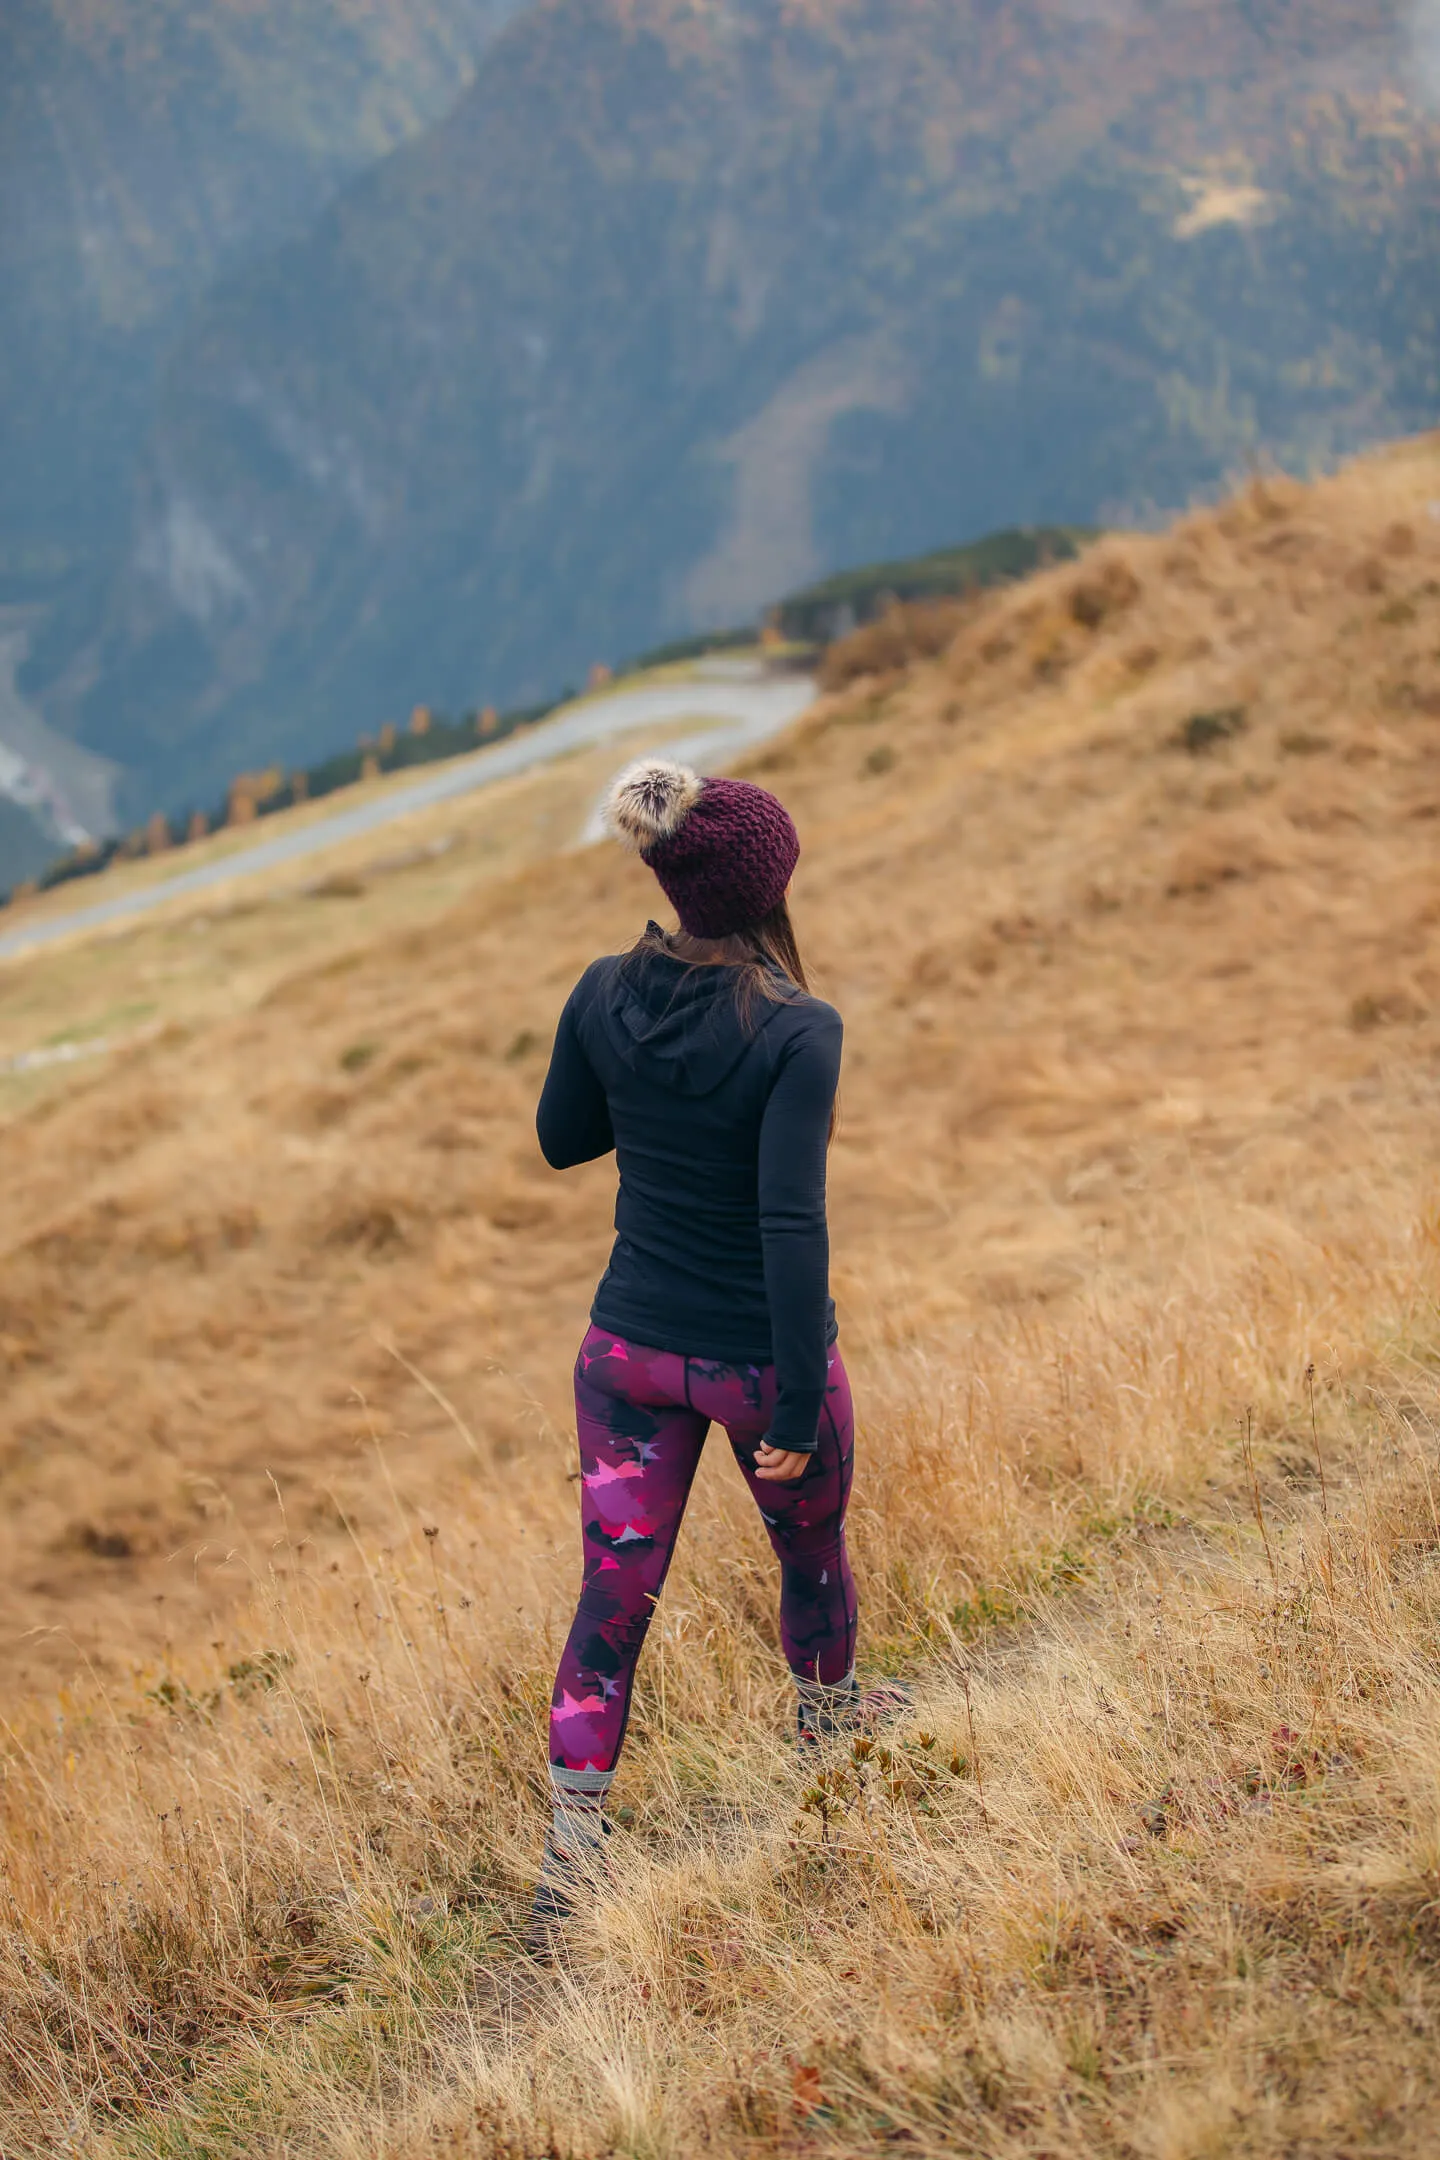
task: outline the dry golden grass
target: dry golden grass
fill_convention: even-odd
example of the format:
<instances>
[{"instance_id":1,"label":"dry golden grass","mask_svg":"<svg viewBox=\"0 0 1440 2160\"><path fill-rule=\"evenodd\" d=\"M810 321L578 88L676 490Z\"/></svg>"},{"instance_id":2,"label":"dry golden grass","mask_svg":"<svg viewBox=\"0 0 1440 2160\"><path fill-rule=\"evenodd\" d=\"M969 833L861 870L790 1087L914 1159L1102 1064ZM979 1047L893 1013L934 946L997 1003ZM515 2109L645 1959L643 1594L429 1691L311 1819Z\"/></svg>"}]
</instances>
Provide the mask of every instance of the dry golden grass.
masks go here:
<instances>
[{"instance_id":1,"label":"dry golden grass","mask_svg":"<svg viewBox=\"0 0 1440 2160\"><path fill-rule=\"evenodd\" d=\"M607 746L569 751L551 764L397 818L383 830L332 842L312 857L224 878L202 893L172 893L145 917L75 932L20 966L0 964L0 1119L7 1119L65 1087L72 1076L55 1063L11 1071L11 1059L62 1042L119 1041L245 1012L274 985L303 967L325 963L384 932L435 920L482 883L574 844L617 760L675 736L672 728L640 731ZM287 809L256 825L227 829L164 855L116 865L100 879L61 886L4 912L4 931L48 923L96 900L163 886L169 877L224 863L259 843L306 830L334 815L404 791L418 777L414 770L347 788L342 795Z\"/></svg>"},{"instance_id":2,"label":"dry golden grass","mask_svg":"<svg viewBox=\"0 0 1440 2160\"><path fill-rule=\"evenodd\" d=\"M962 627L984 604L982 596L931 601L892 602L878 619L862 627L827 649L820 664L819 687L826 692L839 691L868 676L882 675L937 656L948 648Z\"/></svg>"},{"instance_id":3,"label":"dry golden grass","mask_svg":"<svg viewBox=\"0 0 1440 2160\"><path fill-rule=\"evenodd\" d=\"M569 1970L531 1975L510 1940L537 1848L544 1706L574 1558L567 1371L604 1244L611 1173L549 1178L528 1126L555 1009L584 959L629 937L651 901L643 870L600 849L475 884L442 919L367 932L317 966L280 969L250 1008L138 1048L1 1128L6 1660L0 2148L177 2153L969 2152L1009 2157L1429 2150L1440 1856L1436 1730L1437 1089L1440 755L1440 444L1422 441L1309 490L1269 481L1155 539L1119 539L965 613L946 649L846 684L753 766L786 793L806 838L797 912L848 1031L843 1126L832 1161L836 1292L863 1417L854 1527L870 1662L912 1672L921 1703L890 1749L808 1785L788 1752L769 1567L745 1500L711 1462L643 1671L615 1892L577 1932Z\"/></svg>"}]
</instances>

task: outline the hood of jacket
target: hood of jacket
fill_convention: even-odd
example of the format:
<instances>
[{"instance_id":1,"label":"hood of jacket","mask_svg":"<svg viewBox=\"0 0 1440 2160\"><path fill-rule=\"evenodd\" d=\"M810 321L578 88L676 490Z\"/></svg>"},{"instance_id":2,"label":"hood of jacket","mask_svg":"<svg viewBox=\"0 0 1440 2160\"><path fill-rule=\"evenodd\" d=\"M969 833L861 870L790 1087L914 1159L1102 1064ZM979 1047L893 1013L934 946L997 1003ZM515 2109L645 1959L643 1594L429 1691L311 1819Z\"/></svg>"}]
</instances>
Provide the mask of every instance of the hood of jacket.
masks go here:
<instances>
[{"instance_id":1,"label":"hood of jacket","mask_svg":"<svg viewBox=\"0 0 1440 2160\"><path fill-rule=\"evenodd\" d=\"M734 969L723 965L696 965L656 950L626 956L616 967L601 1005L602 1024L616 1055L637 1075L691 1097L706 1096L725 1081L784 1003L760 998L748 1022L737 1011Z\"/></svg>"}]
</instances>

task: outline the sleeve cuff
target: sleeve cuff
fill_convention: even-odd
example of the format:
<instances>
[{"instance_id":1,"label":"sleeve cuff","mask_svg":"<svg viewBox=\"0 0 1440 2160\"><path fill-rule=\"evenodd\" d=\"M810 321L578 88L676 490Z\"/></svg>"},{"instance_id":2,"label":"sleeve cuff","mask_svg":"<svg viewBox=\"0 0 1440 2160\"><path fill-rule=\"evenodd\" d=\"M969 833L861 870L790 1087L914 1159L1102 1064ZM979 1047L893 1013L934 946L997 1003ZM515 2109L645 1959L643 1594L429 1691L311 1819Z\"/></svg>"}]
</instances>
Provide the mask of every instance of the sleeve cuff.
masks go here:
<instances>
[{"instance_id":1,"label":"sleeve cuff","mask_svg":"<svg viewBox=\"0 0 1440 2160\"><path fill-rule=\"evenodd\" d=\"M814 1453L818 1447L818 1426L824 1402L823 1389L785 1394L777 1404L766 1439L771 1446L790 1452Z\"/></svg>"}]
</instances>

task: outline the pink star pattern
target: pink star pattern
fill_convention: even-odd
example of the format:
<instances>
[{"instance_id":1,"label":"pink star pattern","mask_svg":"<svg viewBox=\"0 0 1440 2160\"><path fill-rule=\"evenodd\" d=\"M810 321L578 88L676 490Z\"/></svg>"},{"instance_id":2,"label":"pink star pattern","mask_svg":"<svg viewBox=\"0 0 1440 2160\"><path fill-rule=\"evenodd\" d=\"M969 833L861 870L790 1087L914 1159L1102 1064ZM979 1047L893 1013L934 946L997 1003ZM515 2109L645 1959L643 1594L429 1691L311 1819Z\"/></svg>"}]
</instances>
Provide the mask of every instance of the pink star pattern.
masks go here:
<instances>
[{"instance_id":1,"label":"pink star pattern","mask_svg":"<svg viewBox=\"0 0 1440 2160\"><path fill-rule=\"evenodd\" d=\"M582 1473L582 1482L587 1491L602 1492L617 1484L643 1477L642 1464L623 1462L614 1466L601 1461L593 1470Z\"/></svg>"},{"instance_id":2,"label":"pink star pattern","mask_svg":"<svg viewBox=\"0 0 1440 2160\"><path fill-rule=\"evenodd\" d=\"M604 1710L606 1699L604 1695L572 1696L567 1689L562 1689L560 1702L555 1707L555 1715L562 1719L573 1717L594 1715Z\"/></svg>"}]
</instances>

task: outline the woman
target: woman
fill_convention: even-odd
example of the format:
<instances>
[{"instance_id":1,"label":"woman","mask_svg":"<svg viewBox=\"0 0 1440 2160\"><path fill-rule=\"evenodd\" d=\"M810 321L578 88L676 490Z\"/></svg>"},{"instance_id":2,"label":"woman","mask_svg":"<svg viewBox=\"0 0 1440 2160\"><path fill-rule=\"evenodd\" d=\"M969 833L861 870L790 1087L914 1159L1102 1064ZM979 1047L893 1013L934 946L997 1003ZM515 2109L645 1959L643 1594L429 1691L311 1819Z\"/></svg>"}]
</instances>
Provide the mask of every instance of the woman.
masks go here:
<instances>
[{"instance_id":1,"label":"woman","mask_svg":"<svg viewBox=\"0 0 1440 2160\"><path fill-rule=\"evenodd\" d=\"M593 963L565 1004L536 1120L541 1148L556 1170L617 1152L616 1239L575 1368L584 1551L583 1589L556 1680L549 1730L553 1816L530 1935L540 1949L604 1847L604 1801L624 1738L638 1656L669 1564L709 1424L722 1423L781 1564L781 1641L796 1683L801 1745L850 1726L880 1701L856 1693L856 1598L843 1529L852 1471L853 1415L829 1291L824 1172L842 1050L839 1014L809 994L785 899L800 847L790 815L770 793L743 780L699 778L684 767L651 758L622 773L607 802L607 826L653 869L680 922L678 936L650 924L632 952Z\"/></svg>"}]
</instances>

